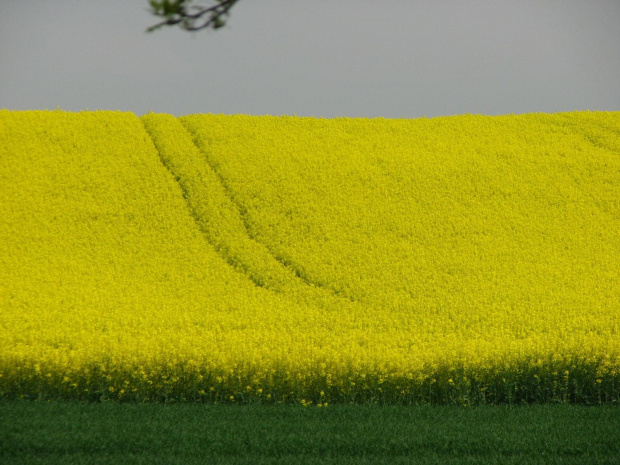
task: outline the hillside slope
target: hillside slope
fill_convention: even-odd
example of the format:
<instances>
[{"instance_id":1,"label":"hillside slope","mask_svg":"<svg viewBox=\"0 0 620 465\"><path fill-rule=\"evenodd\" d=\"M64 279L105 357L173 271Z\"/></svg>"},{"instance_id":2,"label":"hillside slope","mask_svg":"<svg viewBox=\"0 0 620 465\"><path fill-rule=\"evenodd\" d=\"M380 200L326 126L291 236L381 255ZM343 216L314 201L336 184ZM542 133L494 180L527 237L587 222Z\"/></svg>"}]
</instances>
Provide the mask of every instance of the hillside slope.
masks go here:
<instances>
[{"instance_id":1,"label":"hillside slope","mask_svg":"<svg viewBox=\"0 0 620 465\"><path fill-rule=\"evenodd\" d=\"M176 118L169 115L110 112L1 112L0 122L0 395L135 399L368 401L441 402L496 402L510 399L596 401L619 399L620 355L620 113L587 112L490 117L468 115L418 120L352 119L194 115Z\"/></svg>"}]
</instances>

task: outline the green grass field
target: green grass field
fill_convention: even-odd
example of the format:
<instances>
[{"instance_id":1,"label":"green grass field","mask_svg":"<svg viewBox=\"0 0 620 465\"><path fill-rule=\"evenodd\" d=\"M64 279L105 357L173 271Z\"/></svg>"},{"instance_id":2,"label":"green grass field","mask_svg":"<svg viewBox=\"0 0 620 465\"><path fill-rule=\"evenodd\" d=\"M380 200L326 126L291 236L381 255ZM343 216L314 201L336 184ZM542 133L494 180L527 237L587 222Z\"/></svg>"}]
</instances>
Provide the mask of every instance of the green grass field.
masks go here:
<instances>
[{"instance_id":1,"label":"green grass field","mask_svg":"<svg viewBox=\"0 0 620 465\"><path fill-rule=\"evenodd\" d=\"M137 404L62 402L2 401L0 405L0 464L108 464L129 463L144 464L245 463L249 464L312 463L356 464L362 463L513 464L620 464L620 410L612 406L587 407L571 405L485 406L470 408L450 406L417 406L339 405L326 408L307 408L289 405Z\"/></svg>"}]
</instances>

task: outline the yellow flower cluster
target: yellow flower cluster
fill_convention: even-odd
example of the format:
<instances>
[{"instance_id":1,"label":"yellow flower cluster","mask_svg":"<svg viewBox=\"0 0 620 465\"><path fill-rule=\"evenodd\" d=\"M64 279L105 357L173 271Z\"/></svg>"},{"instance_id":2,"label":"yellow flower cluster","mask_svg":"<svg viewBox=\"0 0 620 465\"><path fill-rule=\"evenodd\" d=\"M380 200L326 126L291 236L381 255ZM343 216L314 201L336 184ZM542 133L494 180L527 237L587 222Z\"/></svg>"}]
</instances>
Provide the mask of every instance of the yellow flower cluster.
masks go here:
<instances>
[{"instance_id":1,"label":"yellow flower cluster","mask_svg":"<svg viewBox=\"0 0 620 465\"><path fill-rule=\"evenodd\" d=\"M206 115L174 116L115 112L0 111L0 396L157 401L290 402L320 406L341 402L460 403L541 401L618 402L620 391L620 112L584 112L498 116L467 115L415 120Z\"/></svg>"}]
</instances>

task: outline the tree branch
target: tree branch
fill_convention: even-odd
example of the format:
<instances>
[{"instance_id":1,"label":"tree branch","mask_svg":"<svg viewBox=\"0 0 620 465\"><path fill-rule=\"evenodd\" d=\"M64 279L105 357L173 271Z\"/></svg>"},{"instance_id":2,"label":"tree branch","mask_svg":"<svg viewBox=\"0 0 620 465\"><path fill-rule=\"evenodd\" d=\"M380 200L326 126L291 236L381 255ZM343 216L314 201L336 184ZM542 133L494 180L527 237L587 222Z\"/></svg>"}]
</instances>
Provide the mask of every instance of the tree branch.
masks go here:
<instances>
[{"instance_id":1,"label":"tree branch","mask_svg":"<svg viewBox=\"0 0 620 465\"><path fill-rule=\"evenodd\" d=\"M230 9L236 4L238 0L215 0L217 4L210 6L205 6L191 5L193 0L150 0L151 10L154 15L166 19L148 28L146 32L151 32L162 27L178 25L183 29L190 31L196 31L207 28L218 29L225 26ZM192 14L189 9L193 10Z\"/></svg>"}]
</instances>

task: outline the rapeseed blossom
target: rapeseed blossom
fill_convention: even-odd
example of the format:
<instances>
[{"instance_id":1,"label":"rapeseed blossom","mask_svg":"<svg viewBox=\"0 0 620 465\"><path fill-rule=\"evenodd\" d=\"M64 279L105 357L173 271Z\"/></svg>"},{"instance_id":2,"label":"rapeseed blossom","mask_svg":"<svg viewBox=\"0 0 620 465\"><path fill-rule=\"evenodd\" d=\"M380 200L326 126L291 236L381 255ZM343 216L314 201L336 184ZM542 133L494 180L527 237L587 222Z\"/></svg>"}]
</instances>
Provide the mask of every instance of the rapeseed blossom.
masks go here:
<instances>
[{"instance_id":1,"label":"rapeseed blossom","mask_svg":"<svg viewBox=\"0 0 620 465\"><path fill-rule=\"evenodd\" d=\"M292 402L320 407L339 402L456 403L543 401L617 402L620 395L620 112L585 112L496 116L467 115L413 120L207 115L174 116L115 112L1 111L0 121L0 396L157 401Z\"/></svg>"}]
</instances>

